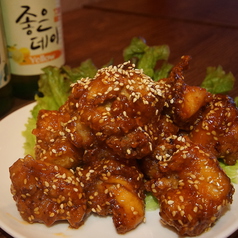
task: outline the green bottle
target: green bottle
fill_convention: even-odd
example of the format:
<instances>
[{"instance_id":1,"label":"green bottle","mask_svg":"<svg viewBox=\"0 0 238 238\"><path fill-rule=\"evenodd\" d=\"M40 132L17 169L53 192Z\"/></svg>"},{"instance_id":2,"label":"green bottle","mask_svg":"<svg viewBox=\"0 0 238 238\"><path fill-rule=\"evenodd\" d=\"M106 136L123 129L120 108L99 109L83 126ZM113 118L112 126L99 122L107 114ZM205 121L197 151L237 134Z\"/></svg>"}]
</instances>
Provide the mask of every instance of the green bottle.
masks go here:
<instances>
[{"instance_id":1,"label":"green bottle","mask_svg":"<svg viewBox=\"0 0 238 238\"><path fill-rule=\"evenodd\" d=\"M11 108L13 99L12 92L12 88L10 74L10 70L9 63L7 55L7 49L6 44L4 31L2 23L2 16L0 11L0 116L2 116Z\"/></svg>"},{"instance_id":2,"label":"green bottle","mask_svg":"<svg viewBox=\"0 0 238 238\"><path fill-rule=\"evenodd\" d=\"M38 79L43 72L42 69L50 65L51 66L61 67L65 62L62 26L61 15L60 0L9 0L1 0L1 5L4 25L6 32L6 38L7 42L9 59L11 68L11 76L13 87L13 92L14 96L26 99L33 99L38 89Z\"/></svg>"}]
</instances>

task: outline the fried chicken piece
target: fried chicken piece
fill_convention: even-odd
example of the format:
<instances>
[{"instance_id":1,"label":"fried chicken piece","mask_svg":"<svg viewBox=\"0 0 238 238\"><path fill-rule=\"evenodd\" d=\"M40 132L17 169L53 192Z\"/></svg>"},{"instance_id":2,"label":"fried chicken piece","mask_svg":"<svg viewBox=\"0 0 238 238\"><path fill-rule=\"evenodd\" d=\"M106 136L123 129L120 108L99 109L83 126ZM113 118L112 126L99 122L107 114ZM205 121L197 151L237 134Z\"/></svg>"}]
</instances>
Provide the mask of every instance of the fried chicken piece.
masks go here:
<instances>
[{"instance_id":1,"label":"fried chicken piece","mask_svg":"<svg viewBox=\"0 0 238 238\"><path fill-rule=\"evenodd\" d=\"M183 56L180 61L172 70L168 78L162 79L158 83L165 86L160 86L165 88L164 92L166 101L165 100L165 105L164 114L168 115L179 128L185 130L189 130L190 125L196 120L199 115L200 111L210 100L211 94L205 89L200 87L187 85L184 80L184 71L188 68L191 57L189 56Z\"/></svg>"},{"instance_id":2,"label":"fried chicken piece","mask_svg":"<svg viewBox=\"0 0 238 238\"><path fill-rule=\"evenodd\" d=\"M70 111L71 119L65 124L64 128L66 135L68 132L71 142L77 147L82 147L85 149L90 149L91 145L96 142L99 144L102 143L106 146L112 149L117 156L130 159L139 159L150 153L155 145L158 131L156 125L159 119L159 116L164 104L162 88L150 78L137 69L134 69L132 65L127 63L117 66L111 66L99 70L93 79L86 78L81 80L73 86L71 94L67 103L59 110L64 111Z\"/></svg>"},{"instance_id":3,"label":"fried chicken piece","mask_svg":"<svg viewBox=\"0 0 238 238\"><path fill-rule=\"evenodd\" d=\"M36 222L43 223L50 226L57 221L62 220L67 220L72 228L77 228L83 224L84 219L86 212L86 201L84 192L78 180L72 172L62 167L42 161L34 159L29 155L22 159L17 160L10 168L10 177L12 182L11 191L16 202L19 211L23 219L30 223L34 223Z\"/></svg>"},{"instance_id":4,"label":"fried chicken piece","mask_svg":"<svg viewBox=\"0 0 238 238\"><path fill-rule=\"evenodd\" d=\"M190 134L190 137L192 141L201 145L205 147L210 151L218 158L222 158L226 163L230 165L234 165L238 159L238 110L232 98L228 96L222 95L213 95L211 102L207 104L205 109L200 117L193 126L193 128Z\"/></svg>"},{"instance_id":5,"label":"fried chicken piece","mask_svg":"<svg viewBox=\"0 0 238 238\"><path fill-rule=\"evenodd\" d=\"M238 110L232 98L224 95L213 95L202 88L187 85L184 80L183 71L187 68L191 58L188 56L183 56L180 63L172 69L170 76L166 79L161 80L160 84L164 84L166 90L164 90L165 98L165 109L161 112L170 117L174 124L179 127L179 130L190 134L191 140L205 147L213 153L218 158L222 158L228 165L234 165L238 159Z\"/></svg>"},{"instance_id":6,"label":"fried chicken piece","mask_svg":"<svg viewBox=\"0 0 238 238\"><path fill-rule=\"evenodd\" d=\"M92 212L102 216L112 215L113 222L118 233L123 234L137 227L144 219L145 214L144 205L144 186L143 175L138 171L136 163L134 160L121 160L110 158L102 158L104 159L93 160L94 162L90 165L88 165L83 168L77 168L77 172L80 179L84 185L84 189L88 202L88 206L89 212ZM98 153L94 153L89 156L94 156Z\"/></svg>"},{"instance_id":7,"label":"fried chicken piece","mask_svg":"<svg viewBox=\"0 0 238 238\"><path fill-rule=\"evenodd\" d=\"M168 138L156 148L152 158L146 160L147 166L143 168L149 179L146 183L146 189L154 194L160 204L160 215L163 223L173 227L178 231L179 235L195 236L199 235L213 225L218 218L222 215L232 201L232 197L234 189L229 179L221 168L215 156L206 150L190 141L188 138L174 135Z\"/></svg>"},{"instance_id":8,"label":"fried chicken piece","mask_svg":"<svg viewBox=\"0 0 238 238\"><path fill-rule=\"evenodd\" d=\"M70 119L70 115L66 113L63 114L58 111L40 110L37 120L36 129L33 130L33 133L36 137L35 155L36 159L59 165L66 168L71 168L75 167L79 165L83 154L83 150L78 148L70 142L62 128L63 128L64 123Z\"/></svg>"}]
</instances>

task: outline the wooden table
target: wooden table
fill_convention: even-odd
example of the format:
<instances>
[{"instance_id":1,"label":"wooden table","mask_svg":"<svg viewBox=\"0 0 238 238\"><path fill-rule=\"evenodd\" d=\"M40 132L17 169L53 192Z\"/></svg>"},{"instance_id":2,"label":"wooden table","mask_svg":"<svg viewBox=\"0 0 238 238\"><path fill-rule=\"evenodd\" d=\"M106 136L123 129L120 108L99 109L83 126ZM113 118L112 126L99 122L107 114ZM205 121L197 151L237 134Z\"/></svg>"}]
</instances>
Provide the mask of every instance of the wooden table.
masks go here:
<instances>
[{"instance_id":1,"label":"wooden table","mask_svg":"<svg viewBox=\"0 0 238 238\"><path fill-rule=\"evenodd\" d=\"M89 4L80 9L65 13L63 16L63 22L66 58L66 63L72 67L77 66L86 59L91 58L96 66L100 67L106 63L113 59L115 64L123 62L122 50L129 45L132 37L139 36L144 37L149 45L169 44L171 52L169 61L174 64L178 62L181 56L187 54L191 55L193 59L190 66L190 69L186 72L185 79L188 84L199 85L204 78L207 66L215 66L222 65L223 69L227 72L231 71L238 80L238 13L237 15L238 3L236 0L225 1L219 0L201 1L192 1L188 0L180 1L175 1L139 0L134 1L122 0L118 1L106 0L97 3ZM9 113L31 102L15 98L13 107ZM230 96L238 96L238 81L236 80L234 90L230 92ZM11 237L0 229L0 237ZM228 238L234 238L238 237L238 231L232 235Z\"/></svg>"}]
</instances>

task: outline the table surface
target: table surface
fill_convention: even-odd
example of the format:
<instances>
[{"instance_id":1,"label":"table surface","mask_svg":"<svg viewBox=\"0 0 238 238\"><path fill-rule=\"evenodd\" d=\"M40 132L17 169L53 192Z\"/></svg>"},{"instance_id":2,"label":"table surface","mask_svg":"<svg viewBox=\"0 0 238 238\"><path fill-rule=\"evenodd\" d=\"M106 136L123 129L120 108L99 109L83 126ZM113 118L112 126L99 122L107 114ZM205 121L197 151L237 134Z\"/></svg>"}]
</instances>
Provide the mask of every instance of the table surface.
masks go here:
<instances>
[{"instance_id":1,"label":"table surface","mask_svg":"<svg viewBox=\"0 0 238 238\"><path fill-rule=\"evenodd\" d=\"M237 11L238 7L238 0L233 0L227 1L223 0L197 1L185 0L181 1L163 0L159 1L155 0L138 0L134 1L122 0L118 1L114 0L102 0L102 1L85 5L84 7L63 14L63 23L65 47L66 59L66 64L74 67L79 65L83 61L87 59L92 59L96 66L100 67L112 60L116 64L123 62L123 49L128 46L132 38L136 36L144 37L149 45L169 44L171 52L169 60L172 64L176 64L182 55L191 55L193 59L188 70L185 75L185 79L188 84L195 85L200 85L205 76L207 67L221 65L226 72L231 71L238 80L238 17ZM14 104L12 108L6 115L32 102L14 97ZM233 97L238 96L238 81L236 79L235 87L229 94ZM0 229L0 237L9 238L12 237ZM238 231L237 231L228 238L238 238Z\"/></svg>"}]
</instances>

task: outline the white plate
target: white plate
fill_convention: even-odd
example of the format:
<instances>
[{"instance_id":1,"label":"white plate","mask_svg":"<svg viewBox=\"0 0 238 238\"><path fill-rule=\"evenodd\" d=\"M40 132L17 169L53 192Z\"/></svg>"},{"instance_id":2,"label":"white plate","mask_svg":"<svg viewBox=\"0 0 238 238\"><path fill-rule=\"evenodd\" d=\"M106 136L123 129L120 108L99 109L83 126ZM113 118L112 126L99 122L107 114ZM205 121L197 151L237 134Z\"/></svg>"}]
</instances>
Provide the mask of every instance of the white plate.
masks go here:
<instances>
[{"instance_id":1,"label":"white plate","mask_svg":"<svg viewBox=\"0 0 238 238\"><path fill-rule=\"evenodd\" d=\"M117 237L124 238L153 238L157 237L170 238L178 238L178 235L171 229L162 226L159 221L158 211L148 212L146 214L146 223L141 224L138 228L122 236L117 234L112 223L111 217L103 218L94 216L90 216L83 226L78 229L72 229L68 227L68 223L59 223L49 228L42 224L29 224L21 219L10 191L9 167L19 158L23 157L23 147L24 139L20 133L26 128L24 126L30 114L33 104L30 104L9 115L0 122L0 227L15 238L29 237L40 238L60 238L77 238L75 237L92 238L98 237L111 238ZM235 192L234 201L229 211L216 223L214 227L200 236L198 238L209 238L213 237L220 238L224 238L232 234L238 227L238 192ZM238 191L238 186L235 185L236 190Z\"/></svg>"}]
</instances>

